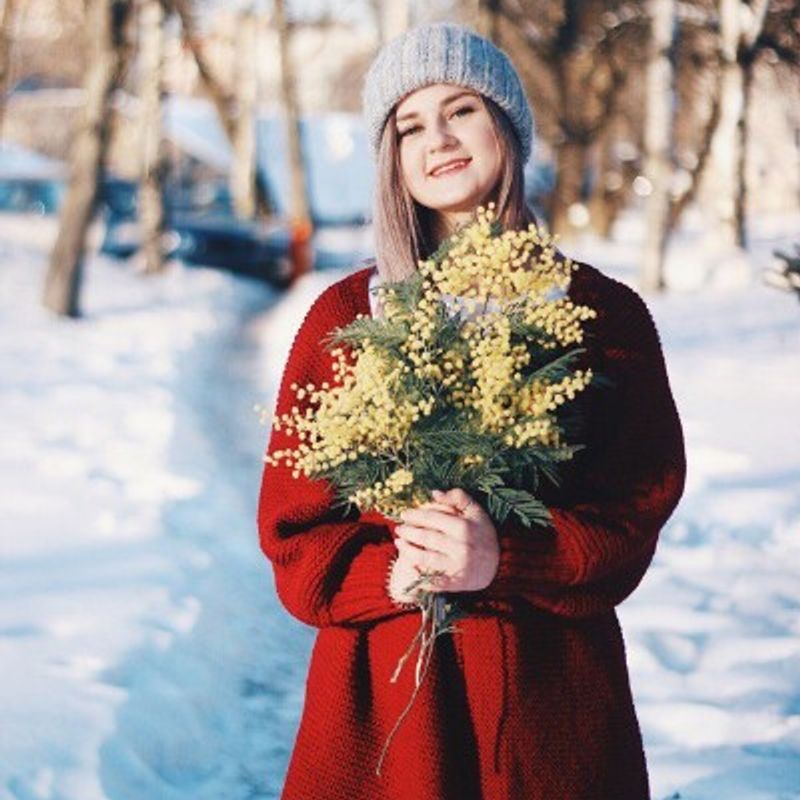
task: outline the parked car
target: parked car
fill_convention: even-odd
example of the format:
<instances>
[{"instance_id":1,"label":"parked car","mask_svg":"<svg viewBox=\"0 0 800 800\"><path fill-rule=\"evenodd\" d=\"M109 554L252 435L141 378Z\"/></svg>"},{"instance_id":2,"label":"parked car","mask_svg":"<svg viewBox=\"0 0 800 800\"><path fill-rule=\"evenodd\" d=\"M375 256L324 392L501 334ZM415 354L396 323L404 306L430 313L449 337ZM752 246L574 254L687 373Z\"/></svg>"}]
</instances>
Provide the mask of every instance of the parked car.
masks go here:
<instances>
[{"instance_id":1,"label":"parked car","mask_svg":"<svg viewBox=\"0 0 800 800\"><path fill-rule=\"evenodd\" d=\"M0 210L25 213L34 213L42 215L55 214L59 208L64 189L63 183L57 180L45 179L26 179L22 178L8 179L0 177Z\"/></svg>"},{"instance_id":2,"label":"parked car","mask_svg":"<svg viewBox=\"0 0 800 800\"><path fill-rule=\"evenodd\" d=\"M45 214L51 214L57 211L64 193L66 168L63 163L11 142L0 141L0 211Z\"/></svg>"},{"instance_id":3,"label":"parked car","mask_svg":"<svg viewBox=\"0 0 800 800\"><path fill-rule=\"evenodd\" d=\"M234 215L226 185L215 182L202 182L189 186L169 186L166 193L165 257L178 258L188 264L218 267L283 285L288 282L290 275L289 251L290 233L287 225L280 220L264 221L251 221L239 219ZM141 231L137 216L137 184L122 180L107 184L103 200L106 228L100 252L118 258L129 258L140 248Z\"/></svg>"}]
</instances>

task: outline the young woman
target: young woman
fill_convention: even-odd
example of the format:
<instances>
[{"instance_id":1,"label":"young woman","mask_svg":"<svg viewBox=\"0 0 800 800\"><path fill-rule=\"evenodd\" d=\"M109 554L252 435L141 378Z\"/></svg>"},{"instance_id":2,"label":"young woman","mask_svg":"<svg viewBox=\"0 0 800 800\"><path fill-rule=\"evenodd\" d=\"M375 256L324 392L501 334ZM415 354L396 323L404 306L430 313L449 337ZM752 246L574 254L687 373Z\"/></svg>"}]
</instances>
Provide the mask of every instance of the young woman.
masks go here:
<instances>
[{"instance_id":1,"label":"young woman","mask_svg":"<svg viewBox=\"0 0 800 800\"><path fill-rule=\"evenodd\" d=\"M331 489L322 482L293 477L285 466L265 468L259 510L260 543L273 565L278 595L290 613L319 630L309 668L304 710L283 793L284 800L637 800L649 797L646 766L628 680L622 637L614 609L639 583L653 555L658 534L682 494L685 468L682 435L653 321L637 294L585 264L572 277L569 296L599 312L588 326L587 363L610 380L584 392L585 450L569 464L561 488L544 497L553 518L550 530L527 530L513 522L496 527L477 499L458 489L437 494L431 504L406 510L399 526L376 513L345 516L333 510ZM463 26L439 24L415 28L384 47L368 72L364 94L364 112L378 164L375 206L376 266L357 271L323 292L304 319L288 359L276 411L285 414L294 402L290 386L332 380L330 359L321 343L329 332L363 314L379 314L369 284L403 278L481 204L494 200L505 227L523 227L532 219L524 200L522 171L533 144L533 119L517 74L504 53ZM425 570L442 570L447 576L430 589L455 593L469 614L457 622L458 633L439 637L419 695L393 740L379 777L375 771L383 745L413 691L413 669L405 668L396 684L389 679L419 626L419 613L405 589ZM283 431L273 431L269 451L293 446Z\"/></svg>"}]
</instances>

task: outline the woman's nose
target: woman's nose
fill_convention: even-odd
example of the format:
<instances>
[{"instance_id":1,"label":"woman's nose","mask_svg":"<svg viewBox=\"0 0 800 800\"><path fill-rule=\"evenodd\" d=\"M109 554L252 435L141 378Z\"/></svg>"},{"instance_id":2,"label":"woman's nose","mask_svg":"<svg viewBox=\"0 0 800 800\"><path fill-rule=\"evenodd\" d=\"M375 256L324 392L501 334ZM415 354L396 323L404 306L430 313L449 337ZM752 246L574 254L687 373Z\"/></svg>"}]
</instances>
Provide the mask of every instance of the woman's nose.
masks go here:
<instances>
[{"instance_id":1,"label":"woman's nose","mask_svg":"<svg viewBox=\"0 0 800 800\"><path fill-rule=\"evenodd\" d=\"M451 146L456 142L456 138L448 126L446 121L441 121L429 126L427 130L427 143L429 151L435 151L445 147Z\"/></svg>"}]
</instances>

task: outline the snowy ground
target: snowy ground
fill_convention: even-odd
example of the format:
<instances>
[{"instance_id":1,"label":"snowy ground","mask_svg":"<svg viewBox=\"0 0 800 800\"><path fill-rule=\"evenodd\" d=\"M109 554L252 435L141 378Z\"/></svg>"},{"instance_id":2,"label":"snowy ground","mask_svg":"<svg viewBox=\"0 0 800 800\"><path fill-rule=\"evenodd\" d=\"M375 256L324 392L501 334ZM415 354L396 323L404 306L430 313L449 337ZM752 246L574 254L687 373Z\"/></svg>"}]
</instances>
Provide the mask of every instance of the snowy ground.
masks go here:
<instances>
[{"instance_id":1,"label":"snowy ground","mask_svg":"<svg viewBox=\"0 0 800 800\"><path fill-rule=\"evenodd\" d=\"M57 321L39 308L38 299L53 224L38 219L3 216L0 220L0 482L0 709L0 800L263 800L277 797L296 728L313 631L288 617L276 599L268 566L258 550L254 522L261 456L267 433L252 410L255 403L270 404L286 352L302 312L338 272L309 276L285 297L254 283L213 272L174 266L161 276L148 279L115 262L93 259L87 273L83 321ZM787 800L800 797L800 456L797 410L800 405L800 305L793 297L760 286L754 270L800 229L798 216L757 226L750 265L723 274L689 232L671 250L671 277L684 290L649 302L661 332L675 393L686 430L690 469L686 493L641 587L620 610L656 800ZM636 220L621 225L618 245L583 240L567 250L624 279L634 279Z\"/></svg>"}]
</instances>

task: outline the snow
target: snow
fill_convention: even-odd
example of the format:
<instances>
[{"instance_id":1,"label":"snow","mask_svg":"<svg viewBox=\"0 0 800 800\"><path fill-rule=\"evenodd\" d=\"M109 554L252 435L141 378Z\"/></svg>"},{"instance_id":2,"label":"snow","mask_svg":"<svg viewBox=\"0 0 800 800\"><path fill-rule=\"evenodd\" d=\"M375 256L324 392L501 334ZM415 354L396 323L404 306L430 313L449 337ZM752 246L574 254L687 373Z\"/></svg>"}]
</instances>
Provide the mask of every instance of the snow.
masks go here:
<instances>
[{"instance_id":1,"label":"snow","mask_svg":"<svg viewBox=\"0 0 800 800\"><path fill-rule=\"evenodd\" d=\"M253 406L271 407L282 365L300 319L322 289L345 273L336 269L309 275L283 296L248 279L174 264L158 277L139 275L128 265L92 256L85 275L83 320L58 320L39 307L39 296L55 221L38 217L0 216L0 362L4 374L0 399L0 514L4 524L0 548L0 800L228 800L278 797L299 717L313 632L286 614L275 594L271 571L258 548L254 516L266 433ZM726 257L704 247L698 228L685 230L670 249L669 275L676 292L647 300L659 328L687 440L689 471L685 497L663 534L655 559L637 592L619 608L655 800L787 800L800 798L800 441L796 417L800 401L800 309L794 297L763 286L757 275L776 247L787 247L800 228L797 214L757 221L747 263L725 274ZM613 243L584 239L564 249L625 281L634 282L641 220L632 213L621 221Z\"/></svg>"},{"instance_id":2,"label":"snow","mask_svg":"<svg viewBox=\"0 0 800 800\"><path fill-rule=\"evenodd\" d=\"M17 179L28 180L54 180L63 179L66 175L66 165L62 162L50 158L12 142L0 140L0 180L13 180Z\"/></svg>"}]
</instances>

